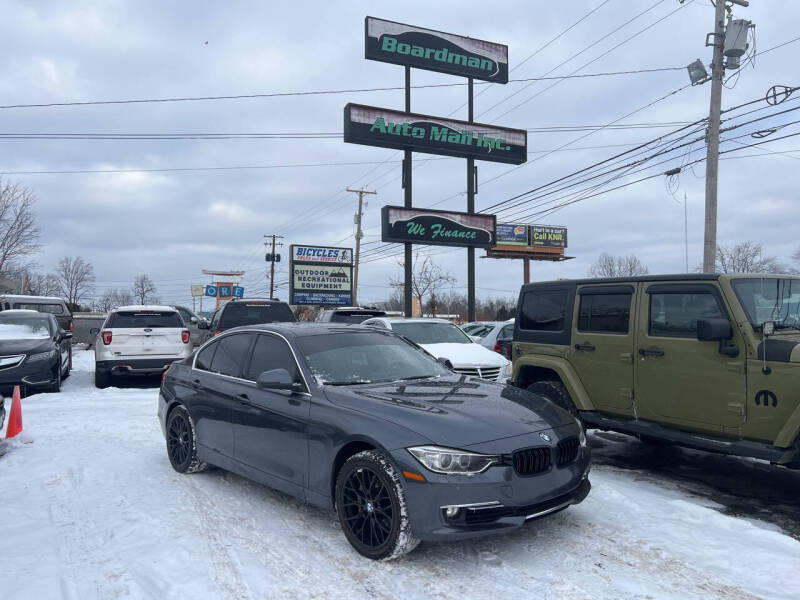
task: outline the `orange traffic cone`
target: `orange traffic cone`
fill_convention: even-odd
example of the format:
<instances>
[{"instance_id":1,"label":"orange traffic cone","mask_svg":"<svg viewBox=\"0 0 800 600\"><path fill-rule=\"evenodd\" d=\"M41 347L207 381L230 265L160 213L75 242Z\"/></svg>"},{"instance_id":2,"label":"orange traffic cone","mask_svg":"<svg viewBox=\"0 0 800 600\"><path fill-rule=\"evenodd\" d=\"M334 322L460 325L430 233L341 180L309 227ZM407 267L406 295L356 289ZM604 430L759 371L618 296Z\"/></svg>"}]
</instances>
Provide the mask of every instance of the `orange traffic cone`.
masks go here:
<instances>
[{"instance_id":1,"label":"orange traffic cone","mask_svg":"<svg viewBox=\"0 0 800 600\"><path fill-rule=\"evenodd\" d=\"M23 430L22 421L21 398L19 386L15 386L13 391L12 402L6 434L6 439L12 438L20 433Z\"/></svg>"}]
</instances>

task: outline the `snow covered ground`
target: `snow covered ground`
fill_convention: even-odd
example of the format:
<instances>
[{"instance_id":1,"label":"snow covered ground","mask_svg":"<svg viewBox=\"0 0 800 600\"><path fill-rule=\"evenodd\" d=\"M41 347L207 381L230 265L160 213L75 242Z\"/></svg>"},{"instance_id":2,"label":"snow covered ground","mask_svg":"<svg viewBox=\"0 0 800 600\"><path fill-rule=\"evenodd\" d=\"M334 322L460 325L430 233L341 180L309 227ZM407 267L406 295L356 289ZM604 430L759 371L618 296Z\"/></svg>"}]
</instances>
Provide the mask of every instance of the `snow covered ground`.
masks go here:
<instances>
[{"instance_id":1,"label":"snow covered ground","mask_svg":"<svg viewBox=\"0 0 800 600\"><path fill-rule=\"evenodd\" d=\"M586 502L504 537L451 544L424 544L408 557L392 563L372 563L352 551L340 531L335 515L308 507L291 498L218 469L185 477L170 469L156 415L157 389L94 389L92 376L93 352L77 352L73 374L60 394L42 394L23 399L24 443L13 440L0 465L0 599L226 598L618 598L622 597L741 598L800 598L800 542L769 522L726 515L725 506L668 478L613 464L596 465L591 476L594 487ZM775 481L797 483L800 474L781 471Z\"/></svg>"}]
</instances>

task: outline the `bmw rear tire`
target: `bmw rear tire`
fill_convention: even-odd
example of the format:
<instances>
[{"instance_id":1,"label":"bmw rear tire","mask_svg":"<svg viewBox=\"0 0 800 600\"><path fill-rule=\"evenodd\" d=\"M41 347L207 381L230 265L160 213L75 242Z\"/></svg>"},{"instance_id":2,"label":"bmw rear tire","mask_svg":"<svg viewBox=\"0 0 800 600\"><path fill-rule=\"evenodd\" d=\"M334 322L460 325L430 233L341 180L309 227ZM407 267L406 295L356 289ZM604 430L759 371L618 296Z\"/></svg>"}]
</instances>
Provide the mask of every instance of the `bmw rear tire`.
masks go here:
<instances>
[{"instance_id":1,"label":"bmw rear tire","mask_svg":"<svg viewBox=\"0 0 800 600\"><path fill-rule=\"evenodd\" d=\"M368 450L356 454L347 460L337 476L335 495L336 509L342 529L348 541L359 554L374 560L392 560L412 551L419 543L412 533L408 515L405 490L400 475L387 455L377 450Z\"/></svg>"},{"instance_id":2,"label":"bmw rear tire","mask_svg":"<svg viewBox=\"0 0 800 600\"><path fill-rule=\"evenodd\" d=\"M173 468L180 473L195 473L203 470L208 466L197 458L196 435L193 419L184 405L177 405L168 415L166 426L166 445L168 457Z\"/></svg>"}]
</instances>

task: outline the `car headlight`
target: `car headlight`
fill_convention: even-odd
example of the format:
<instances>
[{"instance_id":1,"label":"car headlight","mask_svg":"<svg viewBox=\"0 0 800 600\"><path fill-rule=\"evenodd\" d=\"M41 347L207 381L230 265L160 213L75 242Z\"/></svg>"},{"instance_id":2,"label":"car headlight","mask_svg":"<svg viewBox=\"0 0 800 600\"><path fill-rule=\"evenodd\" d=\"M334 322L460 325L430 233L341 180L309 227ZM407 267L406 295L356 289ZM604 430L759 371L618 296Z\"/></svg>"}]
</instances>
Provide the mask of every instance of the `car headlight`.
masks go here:
<instances>
[{"instance_id":1,"label":"car headlight","mask_svg":"<svg viewBox=\"0 0 800 600\"><path fill-rule=\"evenodd\" d=\"M509 361L507 365L505 367L503 373L503 377L506 378L511 378L513 373L513 363Z\"/></svg>"},{"instance_id":2,"label":"car headlight","mask_svg":"<svg viewBox=\"0 0 800 600\"><path fill-rule=\"evenodd\" d=\"M407 449L426 468L434 472L446 474L474 474L482 472L491 465L500 462L500 456L472 453L454 449L435 446L421 446Z\"/></svg>"},{"instance_id":3,"label":"car headlight","mask_svg":"<svg viewBox=\"0 0 800 600\"><path fill-rule=\"evenodd\" d=\"M586 447L587 443L587 439L585 433L583 425L578 419L574 419L579 429L579 441L581 447Z\"/></svg>"},{"instance_id":4,"label":"car headlight","mask_svg":"<svg viewBox=\"0 0 800 600\"><path fill-rule=\"evenodd\" d=\"M48 360L55 358L57 351L55 350L45 352L37 353L29 355L26 362L36 362Z\"/></svg>"}]
</instances>

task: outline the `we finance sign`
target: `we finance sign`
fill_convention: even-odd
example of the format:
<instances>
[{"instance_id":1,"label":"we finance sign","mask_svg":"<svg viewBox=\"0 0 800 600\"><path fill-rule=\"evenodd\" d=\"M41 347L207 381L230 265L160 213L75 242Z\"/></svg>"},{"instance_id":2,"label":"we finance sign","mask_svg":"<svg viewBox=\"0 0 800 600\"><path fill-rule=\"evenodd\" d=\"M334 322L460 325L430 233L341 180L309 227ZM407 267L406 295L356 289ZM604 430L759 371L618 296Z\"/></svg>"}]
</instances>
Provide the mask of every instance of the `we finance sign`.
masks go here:
<instances>
[{"instance_id":1,"label":"we finance sign","mask_svg":"<svg viewBox=\"0 0 800 600\"><path fill-rule=\"evenodd\" d=\"M508 47L505 45L371 17L365 17L365 58L390 63L504 84L508 82Z\"/></svg>"},{"instance_id":2,"label":"we finance sign","mask_svg":"<svg viewBox=\"0 0 800 600\"><path fill-rule=\"evenodd\" d=\"M349 103L344 108L344 133L343 138L345 142L467 158L512 164L521 164L527 161L527 132L522 130L399 111Z\"/></svg>"}]
</instances>

